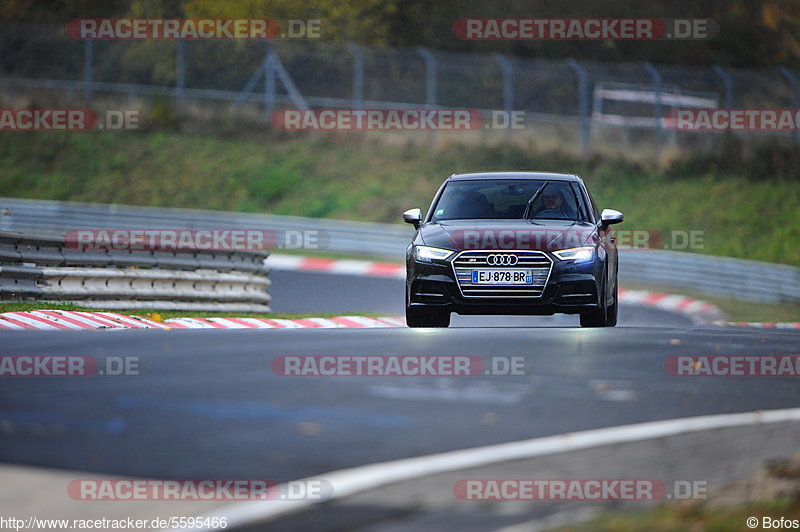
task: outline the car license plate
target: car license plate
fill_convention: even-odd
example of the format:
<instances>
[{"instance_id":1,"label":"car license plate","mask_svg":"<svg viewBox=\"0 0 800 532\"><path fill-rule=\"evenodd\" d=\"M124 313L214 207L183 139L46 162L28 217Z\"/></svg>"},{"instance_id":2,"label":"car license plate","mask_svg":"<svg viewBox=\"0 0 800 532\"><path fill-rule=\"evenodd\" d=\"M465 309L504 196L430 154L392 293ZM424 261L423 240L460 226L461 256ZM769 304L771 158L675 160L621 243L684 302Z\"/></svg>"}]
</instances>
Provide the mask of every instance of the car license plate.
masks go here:
<instances>
[{"instance_id":1,"label":"car license plate","mask_svg":"<svg viewBox=\"0 0 800 532\"><path fill-rule=\"evenodd\" d=\"M476 270L472 270L472 284L497 284L508 285L529 284L533 283L531 270L509 270L487 269L480 269Z\"/></svg>"}]
</instances>

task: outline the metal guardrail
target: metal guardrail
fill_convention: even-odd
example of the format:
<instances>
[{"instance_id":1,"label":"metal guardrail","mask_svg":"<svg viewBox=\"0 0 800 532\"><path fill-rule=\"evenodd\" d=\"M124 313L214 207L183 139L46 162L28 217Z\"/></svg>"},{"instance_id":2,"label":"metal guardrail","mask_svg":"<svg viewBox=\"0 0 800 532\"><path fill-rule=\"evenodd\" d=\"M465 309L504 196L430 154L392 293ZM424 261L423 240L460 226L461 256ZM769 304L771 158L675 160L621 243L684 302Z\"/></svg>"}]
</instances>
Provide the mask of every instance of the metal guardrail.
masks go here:
<instances>
[{"instance_id":1,"label":"metal guardrail","mask_svg":"<svg viewBox=\"0 0 800 532\"><path fill-rule=\"evenodd\" d=\"M287 231L313 231L320 235L323 249L327 251L398 258L404 256L404 251L410 240L412 229L407 226L272 215L185 209L172 209L115 205L0 198L0 230L55 235L62 235L69 230L94 229L200 229L218 228L274 231L278 249L285 249L287 245L283 238Z\"/></svg>"},{"instance_id":2,"label":"metal guardrail","mask_svg":"<svg viewBox=\"0 0 800 532\"><path fill-rule=\"evenodd\" d=\"M791 266L755 261L690 253L659 250L620 250L620 282L638 282L692 289L704 292L721 295L742 301L769 303L789 303L800 304L800 269Z\"/></svg>"},{"instance_id":3,"label":"metal guardrail","mask_svg":"<svg viewBox=\"0 0 800 532\"><path fill-rule=\"evenodd\" d=\"M44 233L58 235L72 229L193 229L210 227L275 231L279 250L282 246L282 234L286 231L316 231L325 235L325 251L368 256L380 256L402 261L413 232L411 226L270 215L196 210L174 209L0 198L0 230ZM786 302L800 304L800 269L791 266L739 259L661 250L621 250L620 255L620 282L639 282L697 290L729 297L743 301L775 303Z\"/></svg>"},{"instance_id":4,"label":"metal guardrail","mask_svg":"<svg viewBox=\"0 0 800 532\"><path fill-rule=\"evenodd\" d=\"M25 234L0 230L0 299L9 300L75 301L82 305L113 309L187 310L200 311L270 312L268 290L270 283L264 261L268 251L229 251L195 250L191 251L143 250L82 250L69 245L63 236Z\"/></svg>"}]
</instances>

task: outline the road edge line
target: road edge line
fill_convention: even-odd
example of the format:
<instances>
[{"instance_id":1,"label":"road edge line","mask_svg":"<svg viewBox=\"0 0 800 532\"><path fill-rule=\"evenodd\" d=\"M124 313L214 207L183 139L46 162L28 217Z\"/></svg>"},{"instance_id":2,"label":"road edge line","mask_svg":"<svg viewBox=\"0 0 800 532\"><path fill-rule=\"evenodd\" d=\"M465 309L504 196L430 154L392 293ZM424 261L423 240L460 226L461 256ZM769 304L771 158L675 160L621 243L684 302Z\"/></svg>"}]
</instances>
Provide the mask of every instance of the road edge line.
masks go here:
<instances>
[{"instance_id":1,"label":"road edge line","mask_svg":"<svg viewBox=\"0 0 800 532\"><path fill-rule=\"evenodd\" d=\"M796 421L800 421L800 407L774 410L760 410L751 412L698 416L640 423L575 432L459 450L371 464L339 470L299 480L324 480L332 487L331 496L317 500L286 500L252 501L227 505L202 517L225 517L229 528L264 522L298 512L317 504L344 498L372 489L428 476L493 464L592 448L614 444L634 442L719 429ZM211 527L196 530L223 530ZM164 529L170 532L190 529Z\"/></svg>"}]
</instances>

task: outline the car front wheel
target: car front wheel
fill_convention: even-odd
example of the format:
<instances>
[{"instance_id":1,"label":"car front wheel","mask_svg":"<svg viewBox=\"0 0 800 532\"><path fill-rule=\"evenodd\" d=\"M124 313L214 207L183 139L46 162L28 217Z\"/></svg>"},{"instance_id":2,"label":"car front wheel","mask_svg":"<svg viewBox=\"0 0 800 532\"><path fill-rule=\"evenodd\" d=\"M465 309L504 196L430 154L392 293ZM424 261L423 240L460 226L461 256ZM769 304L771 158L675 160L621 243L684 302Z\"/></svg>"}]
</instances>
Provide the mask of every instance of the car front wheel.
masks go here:
<instances>
[{"instance_id":1,"label":"car front wheel","mask_svg":"<svg viewBox=\"0 0 800 532\"><path fill-rule=\"evenodd\" d=\"M607 314L606 327L613 327L617 325L618 307L618 294L615 282L615 289L613 297L613 304L608 307Z\"/></svg>"},{"instance_id":2,"label":"car front wheel","mask_svg":"<svg viewBox=\"0 0 800 532\"><path fill-rule=\"evenodd\" d=\"M580 314L580 325L583 327L613 327L617 325L618 303L618 295L616 287L613 296L613 303L608 305L604 296L598 309L585 313ZM605 295L605 288L602 293Z\"/></svg>"}]
</instances>

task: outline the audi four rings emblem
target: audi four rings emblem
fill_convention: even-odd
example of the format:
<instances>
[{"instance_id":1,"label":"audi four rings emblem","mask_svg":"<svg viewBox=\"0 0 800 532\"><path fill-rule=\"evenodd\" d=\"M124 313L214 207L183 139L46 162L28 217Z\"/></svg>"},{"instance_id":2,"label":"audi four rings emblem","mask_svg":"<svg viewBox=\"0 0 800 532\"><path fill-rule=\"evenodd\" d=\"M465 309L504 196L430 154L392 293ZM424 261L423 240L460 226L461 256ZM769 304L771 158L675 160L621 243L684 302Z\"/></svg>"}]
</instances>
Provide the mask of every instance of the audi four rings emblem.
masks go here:
<instances>
[{"instance_id":1,"label":"audi four rings emblem","mask_svg":"<svg viewBox=\"0 0 800 532\"><path fill-rule=\"evenodd\" d=\"M495 265L512 266L517 264L519 259L516 255L510 254L489 254L486 260L489 265Z\"/></svg>"}]
</instances>

